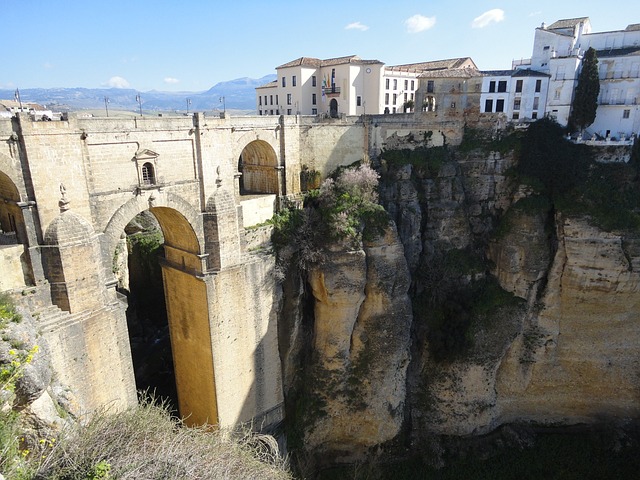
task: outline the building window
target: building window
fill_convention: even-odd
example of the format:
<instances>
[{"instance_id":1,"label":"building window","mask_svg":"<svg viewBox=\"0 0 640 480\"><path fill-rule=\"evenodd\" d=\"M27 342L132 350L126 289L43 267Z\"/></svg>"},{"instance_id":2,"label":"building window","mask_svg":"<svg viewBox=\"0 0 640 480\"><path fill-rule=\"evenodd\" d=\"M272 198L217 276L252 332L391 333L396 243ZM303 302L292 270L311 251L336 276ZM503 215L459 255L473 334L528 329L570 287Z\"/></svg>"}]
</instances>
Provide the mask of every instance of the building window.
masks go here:
<instances>
[{"instance_id":1,"label":"building window","mask_svg":"<svg viewBox=\"0 0 640 480\"><path fill-rule=\"evenodd\" d=\"M506 92L507 90L507 81L498 81L498 91L499 93Z\"/></svg>"},{"instance_id":2,"label":"building window","mask_svg":"<svg viewBox=\"0 0 640 480\"><path fill-rule=\"evenodd\" d=\"M287 109L287 115L291 115L292 113L292 109Z\"/></svg>"},{"instance_id":3,"label":"building window","mask_svg":"<svg viewBox=\"0 0 640 480\"><path fill-rule=\"evenodd\" d=\"M535 92L538 93L540 93L541 89L541 85L542 81L539 79L537 80L536 81L535 88Z\"/></svg>"},{"instance_id":4,"label":"building window","mask_svg":"<svg viewBox=\"0 0 640 480\"><path fill-rule=\"evenodd\" d=\"M455 109L456 108L456 104L455 102L451 102L451 109Z\"/></svg>"},{"instance_id":5,"label":"building window","mask_svg":"<svg viewBox=\"0 0 640 480\"><path fill-rule=\"evenodd\" d=\"M279 103L279 98L277 93L275 96L275 102L277 106Z\"/></svg>"},{"instance_id":6,"label":"building window","mask_svg":"<svg viewBox=\"0 0 640 480\"><path fill-rule=\"evenodd\" d=\"M519 119L519 114L518 112L514 112L512 116L512 119L515 120Z\"/></svg>"},{"instance_id":7,"label":"building window","mask_svg":"<svg viewBox=\"0 0 640 480\"><path fill-rule=\"evenodd\" d=\"M416 89L414 87L414 80L411 80L411 90L412 90Z\"/></svg>"},{"instance_id":8,"label":"building window","mask_svg":"<svg viewBox=\"0 0 640 480\"><path fill-rule=\"evenodd\" d=\"M283 75L282 80L282 87L286 87L286 79Z\"/></svg>"},{"instance_id":9,"label":"building window","mask_svg":"<svg viewBox=\"0 0 640 480\"><path fill-rule=\"evenodd\" d=\"M407 90L408 90L408 80L405 80L404 83L404 89Z\"/></svg>"},{"instance_id":10,"label":"building window","mask_svg":"<svg viewBox=\"0 0 640 480\"><path fill-rule=\"evenodd\" d=\"M292 103L292 94L288 93L290 94L287 94L287 105L291 105Z\"/></svg>"},{"instance_id":11,"label":"building window","mask_svg":"<svg viewBox=\"0 0 640 480\"><path fill-rule=\"evenodd\" d=\"M279 115L280 113L279 109L276 109L276 115Z\"/></svg>"},{"instance_id":12,"label":"building window","mask_svg":"<svg viewBox=\"0 0 640 480\"><path fill-rule=\"evenodd\" d=\"M262 110L259 110L259 115L262 116L263 112L262 114Z\"/></svg>"},{"instance_id":13,"label":"building window","mask_svg":"<svg viewBox=\"0 0 640 480\"><path fill-rule=\"evenodd\" d=\"M270 111L271 116L272 115L274 114L274 110L272 108Z\"/></svg>"},{"instance_id":14,"label":"building window","mask_svg":"<svg viewBox=\"0 0 640 480\"><path fill-rule=\"evenodd\" d=\"M396 107L393 107L392 112L393 113L395 114L396 112Z\"/></svg>"},{"instance_id":15,"label":"building window","mask_svg":"<svg viewBox=\"0 0 640 480\"><path fill-rule=\"evenodd\" d=\"M500 99L496 100L496 112L503 112L504 110L504 99Z\"/></svg>"},{"instance_id":16,"label":"building window","mask_svg":"<svg viewBox=\"0 0 640 480\"><path fill-rule=\"evenodd\" d=\"M630 118L630 109L627 109L623 110L623 119L627 119Z\"/></svg>"},{"instance_id":17,"label":"building window","mask_svg":"<svg viewBox=\"0 0 640 480\"><path fill-rule=\"evenodd\" d=\"M260 107L262 104L262 97L260 96L258 96L259 104Z\"/></svg>"},{"instance_id":18,"label":"building window","mask_svg":"<svg viewBox=\"0 0 640 480\"><path fill-rule=\"evenodd\" d=\"M268 104L267 101L267 95L264 95L264 105L266 106Z\"/></svg>"},{"instance_id":19,"label":"building window","mask_svg":"<svg viewBox=\"0 0 640 480\"><path fill-rule=\"evenodd\" d=\"M539 106L539 97L534 97L533 104L533 110L538 110Z\"/></svg>"},{"instance_id":20,"label":"building window","mask_svg":"<svg viewBox=\"0 0 640 480\"><path fill-rule=\"evenodd\" d=\"M317 103L317 98L315 93L313 93L312 96L312 105L316 105Z\"/></svg>"},{"instance_id":21,"label":"building window","mask_svg":"<svg viewBox=\"0 0 640 480\"><path fill-rule=\"evenodd\" d=\"M357 100L357 105L358 107L363 105L360 104L362 103L361 96L357 96L356 102Z\"/></svg>"},{"instance_id":22,"label":"building window","mask_svg":"<svg viewBox=\"0 0 640 480\"><path fill-rule=\"evenodd\" d=\"M520 110L521 104L521 100L520 98L516 98L515 100L514 98L513 110Z\"/></svg>"},{"instance_id":23,"label":"building window","mask_svg":"<svg viewBox=\"0 0 640 480\"><path fill-rule=\"evenodd\" d=\"M385 105L388 105L389 103L389 93L385 93Z\"/></svg>"},{"instance_id":24,"label":"building window","mask_svg":"<svg viewBox=\"0 0 640 480\"><path fill-rule=\"evenodd\" d=\"M490 81L489 86L489 92L491 93L495 93L495 89L496 83L495 81Z\"/></svg>"},{"instance_id":25,"label":"building window","mask_svg":"<svg viewBox=\"0 0 640 480\"><path fill-rule=\"evenodd\" d=\"M560 99L561 91L560 89L556 89L554 93L554 99L556 100Z\"/></svg>"},{"instance_id":26,"label":"building window","mask_svg":"<svg viewBox=\"0 0 640 480\"><path fill-rule=\"evenodd\" d=\"M397 79L393 79L393 90L397 90Z\"/></svg>"},{"instance_id":27,"label":"building window","mask_svg":"<svg viewBox=\"0 0 640 480\"><path fill-rule=\"evenodd\" d=\"M390 87L390 80L388 77L385 81L385 88L388 90Z\"/></svg>"},{"instance_id":28,"label":"building window","mask_svg":"<svg viewBox=\"0 0 640 480\"><path fill-rule=\"evenodd\" d=\"M317 85L317 80L315 75L313 76L312 77L312 87L316 87Z\"/></svg>"},{"instance_id":29,"label":"building window","mask_svg":"<svg viewBox=\"0 0 640 480\"><path fill-rule=\"evenodd\" d=\"M432 80L428 80L427 83L427 92L429 93L433 93L434 91L434 81Z\"/></svg>"},{"instance_id":30,"label":"building window","mask_svg":"<svg viewBox=\"0 0 640 480\"><path fill-rule=\"evenodd\" d=\"M273 105L273 95L270 95L270 105Z\"/></svg>"},{"instance_id":31,"label":"building window","mask_svg":"<svg viewBox=\"0 0 640 480\"><path fill-rule=\"evenodd\" d=\"M393 94L393 105L396 105L397 101L397 94ZM395 111L394 112L395 114Z\"/></svg>"},{"instance_id":32,"label":"building window","mask_svg":"<svg viewBox=\"0 0 640 480\"><path fill-rule=\"evenodd\" d=\"M517 93L521 93L522 91L523 84L523 80L520 79L516 81L516 85L515 92Z\"/></svg>"},{"instance_id":33,"label":"building window","mask_svg":"<svg viewBox=\"0 0 640 480\"><path fill-rule=\"evenodd\" d=\"M317 108L312 108L312 113L313 115L317 115L318 111Z\"/></svg>"},{"instance_id":34,"label":"building window","mask_svg":"<svg viewBox=\"0 0 640 480\"><path fill-rule=\"evenodd\" d=\"M404 95L404 102L406 103L408 99L408 93L405 92Z\"/></svg>"},{"instance_id":35,"label":"building window","mask_svg":"<svg viewBox=\"0 0 640 480\"><path fill-rule=\"evenodd\" d=\"M485 105L484 112L489 113L491 113L493 110L493 101L492 99L488 99L485 101Z\"/></svg>"},{"instance_id":36,"label":"building window","mask_svg":"<svg viewBox=\"0 0 640 480\"><path fill-rule=\"evenodd\" d=\"M153 163L147 162L142 165L141 171L142 175L142 185L153 185L156 183L154 170Z\"/></svg>"},{"instance_id":37,"label":"building window","mask_svg":"<svg viewBox=\"0 0 640 480\"><path fill-rule=\"evenodd\" d=\"M535 118L536 120L538 115L537 112L534 112L533 111L532 116L531 118L535 120Z\"/></svg>"},{"instance_id":38,"label":"building window","mask_svg":"<svg viewBox=\"0 0 640 480\"><path fill-rule=\"evenodd\" d=\"M292 86L295 87L297 85L296 76L294 76L296 75L292 76Z\"/></svg>"}]
</instances>

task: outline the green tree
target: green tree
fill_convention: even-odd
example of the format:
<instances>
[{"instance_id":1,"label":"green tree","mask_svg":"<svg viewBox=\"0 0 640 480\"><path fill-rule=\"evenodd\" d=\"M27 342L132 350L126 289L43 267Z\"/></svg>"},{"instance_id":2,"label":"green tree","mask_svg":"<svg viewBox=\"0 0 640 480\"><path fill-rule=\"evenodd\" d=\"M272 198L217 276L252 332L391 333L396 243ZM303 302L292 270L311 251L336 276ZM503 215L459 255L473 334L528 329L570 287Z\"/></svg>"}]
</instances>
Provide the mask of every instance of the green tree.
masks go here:
<instances>
[{"instance_id":1,"label":"green tree","mask_svg":"<svg viewBox=\"0 0 640 480\"><path fill-rule=\"evenodd\" d=\"M596 116L597 104L597 100L600 90L600 85L598 69L598 61L596 51L590 47L585 54L582 61L582 69L579 75L571 112L569 119L569 127L571 131L583 130L594 122Z\"/></svg>"}]
</instances>

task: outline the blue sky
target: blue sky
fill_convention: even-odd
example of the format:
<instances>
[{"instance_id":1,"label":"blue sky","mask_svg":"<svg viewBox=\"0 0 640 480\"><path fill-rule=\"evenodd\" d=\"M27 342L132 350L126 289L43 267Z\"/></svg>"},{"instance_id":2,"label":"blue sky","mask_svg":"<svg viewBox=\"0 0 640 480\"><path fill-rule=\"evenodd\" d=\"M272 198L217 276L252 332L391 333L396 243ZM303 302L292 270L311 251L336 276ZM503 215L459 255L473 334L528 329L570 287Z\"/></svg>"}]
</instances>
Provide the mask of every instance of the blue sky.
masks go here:
<instances>
[{"instance_id":1,"label":"blue sky","mask_svg":"<svg viewBox=\"0 0 640 480\"><path fill-rule=\"evenodd\" d=\"M640 1L628 0L614 5L600 0L490 0L435 0L427 1L393 0L252 1L158 0L0 0L2 60L0 88L67 87L127 87L139 90L202 91L221 81L244 77L258 78L275 72L275 67L301 56L328 58L355 54L366 59L377 59L389 65L467 56L472 57L480 69L509 69L513 58L530 57L535 28L543 22L549 24L559 19L590 16L594 31L620 30L632 23L640 23Z\"/></svg>"}]
</instances>

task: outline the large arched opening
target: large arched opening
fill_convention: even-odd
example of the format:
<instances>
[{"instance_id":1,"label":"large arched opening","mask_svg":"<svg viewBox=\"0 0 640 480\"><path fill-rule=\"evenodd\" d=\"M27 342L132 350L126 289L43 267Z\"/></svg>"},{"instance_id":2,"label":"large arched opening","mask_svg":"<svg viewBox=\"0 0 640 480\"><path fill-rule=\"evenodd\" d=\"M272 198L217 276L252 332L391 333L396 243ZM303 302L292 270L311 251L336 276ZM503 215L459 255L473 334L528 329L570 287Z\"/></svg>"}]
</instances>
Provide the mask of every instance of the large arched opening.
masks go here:
<instances>
[{"instance_id":1,"label":"large arched opening","mask_svg":"<svg viewBox=\"0 0 640 480\"><path fill-rule=\"evenodd\" d=\"M24 221L21 209L19 205L20 199L20 195L16 186L9 176L0 171L0 243L5 242L13 244L26 243L26 238L24 238Z\"/></svg>"},{"instance_id":2,"label":"large arched opening","mask_svg":"<svg viewBox=\"0 0 640 480\"><path fill-rule=\"evenodd\" d=\"M135 199L114 215L113 219L130 219L126 226L119 225L120 231L125 232L127 240L126 282L119 278L119 287L128 297L129 309L127 313L137 390L152 391L174 405L189 425L217 424L218 420L208 308L207 286L204 280L200 243L191 223L180 211L167 206L153 206L136 214ZM123 252L122 243L110 250L114 257L113 266L120 264L118 251ZM112 236L116 227L112 222L107 229L107 235Z\"/></svg>"},{"instance_id":3,"label":"large arched opening","mask_svg":"<svg viewBox=\"0 0 640 480\"><path fill-rule=\"evenodd\" d=\"M271 145L267 142L263 140L254 140L245 146L240 155L238 163L238 170L240 174L240 195L263 194L278 194L278 161L276 153Z\"/></svg>"}]
</instances>

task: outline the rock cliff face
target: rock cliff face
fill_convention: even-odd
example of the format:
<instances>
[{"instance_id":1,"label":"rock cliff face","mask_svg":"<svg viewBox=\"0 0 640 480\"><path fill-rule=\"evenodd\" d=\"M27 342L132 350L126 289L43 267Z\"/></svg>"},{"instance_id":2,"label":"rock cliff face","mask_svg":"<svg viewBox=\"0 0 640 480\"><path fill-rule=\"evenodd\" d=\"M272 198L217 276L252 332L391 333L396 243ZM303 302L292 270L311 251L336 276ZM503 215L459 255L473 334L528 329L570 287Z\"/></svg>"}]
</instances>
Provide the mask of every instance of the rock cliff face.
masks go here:
<instances>
[{"instance_id":1,"label":"rock cliff face","mask_svg":"<svg viewBox=\"0 0 640 480\"><path fill-rule=\"evenodd\" d=\"M310 271L305 281L297 283L286 278L281 343L290 416L301 410L310 412L298 425L309 450L349 460L395 437L404 425L416 441L436 435L474 435L486 433L505 423L530 421L549 425L594 422L609 418L638 418L640 411L640 240L632 235L600 231L584 217L563 214L511 176L516 159L511 155L475 152L452 155L434 171L417 165L381 162L380 200L396 225L384 238L354 251L337 245L328 252L326 263Z\"/></svg>"},{"instance_id":2,"label":"rock cliff face","mask_svg":"<svg viewBox=\"0 0 640 480\"><path fill-rule=\"evenodd\" d=\"M306 381L301 383L295 372L285 369L285 387L297 402L297 422L303 427L301 432L307 449L314 452L321 462L330 458L345 461L361 458L368 448L389 441L398 434L402 425L404 404L406 396L406 373L409 361L411 306L407 292L410 280L402 247L394 230L389 229L384 236L364 244L362 249L352 250L338 246L326 253L326 261L308 272L307 281L311 297L312 311L305 312L312 318L312 325L303 325L303 315L299 315L297 324L289 326L288 332L298 332L297 338L287 337L286 358L306 357ZM296 295L288 297L296 304Z\"/></svg>"}]
</instances>

